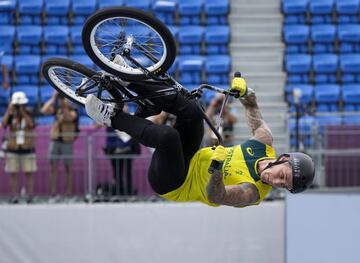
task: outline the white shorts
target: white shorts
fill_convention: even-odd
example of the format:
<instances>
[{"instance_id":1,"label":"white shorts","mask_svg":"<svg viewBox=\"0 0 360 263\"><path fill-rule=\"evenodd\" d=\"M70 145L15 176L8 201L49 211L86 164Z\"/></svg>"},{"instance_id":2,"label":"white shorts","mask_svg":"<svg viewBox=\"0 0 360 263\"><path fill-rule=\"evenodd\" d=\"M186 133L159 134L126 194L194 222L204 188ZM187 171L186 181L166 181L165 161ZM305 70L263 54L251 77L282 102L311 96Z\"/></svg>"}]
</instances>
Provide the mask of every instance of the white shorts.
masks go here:
<instances>
[{"instance_id":1,"label":"white shorts","mask_svg":"<svg viewBox=\"0 0 360 263\"><path fill-rule=\"evenodd\" d=\"M26 173L32 173L37 171L36 156L34 153L24 154L10 153L6 153L6 155L5 172L10 173L16 173L22 171Z\"/></svg>"}]
</instances>

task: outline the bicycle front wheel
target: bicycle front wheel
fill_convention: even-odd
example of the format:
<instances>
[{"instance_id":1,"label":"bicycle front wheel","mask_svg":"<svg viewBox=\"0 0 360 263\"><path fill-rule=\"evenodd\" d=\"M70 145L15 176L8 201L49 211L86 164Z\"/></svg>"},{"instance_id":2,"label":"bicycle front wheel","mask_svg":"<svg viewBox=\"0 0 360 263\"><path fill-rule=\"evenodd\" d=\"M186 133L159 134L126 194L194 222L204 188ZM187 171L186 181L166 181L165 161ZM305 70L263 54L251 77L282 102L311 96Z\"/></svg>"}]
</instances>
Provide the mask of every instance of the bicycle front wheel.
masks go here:
<instances>
[{"instance_id":1,"label":"bicycle front wheel","mask_svg":"<svg viewBox=\"0 0 360 263\"><path fill-rule=\"evenodd\" d=\"M130 8L119 7L100 10L88 18L83 28L82 35L83 44L86 52L89 56L99 67L108 72L128 80L142 80L146 78L145 74L138 65L124 56L124 51L150 72L159 75L166 72L171 66L175 59L176 53L176 46L174 38L168 28L158 19L142 11Z\"/></svg>"},{"instance_id":2,"label":"bicycle front wheel","mask_svg":"<svg viewBox=\"0 0 360 263\"><path fill-rule=\"evenodd\" d=\"M86 96L90 94L98 94L99 90L98 82L96 80L97 72L88 68L83 65L69 59L63 58L51 58L43 63L42 68L42 73L45 78L50 84L50 85L60 93L72 101L78 104L83 105L85 104ZM104 90L101 95L101 100L111 100L112 96Z\"/></svg>"}]
</instances>

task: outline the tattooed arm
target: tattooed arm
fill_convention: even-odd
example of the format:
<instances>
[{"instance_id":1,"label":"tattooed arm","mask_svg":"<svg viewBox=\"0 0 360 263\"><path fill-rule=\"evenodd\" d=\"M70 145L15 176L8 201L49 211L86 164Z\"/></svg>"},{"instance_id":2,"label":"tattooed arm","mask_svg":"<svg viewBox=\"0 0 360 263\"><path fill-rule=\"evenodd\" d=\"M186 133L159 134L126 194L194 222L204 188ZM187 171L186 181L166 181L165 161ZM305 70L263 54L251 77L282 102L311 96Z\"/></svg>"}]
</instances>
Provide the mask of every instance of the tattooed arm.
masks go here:
<instances>
[{"instance_id":1,"label":"tattooed arm","mask_svg":"<svg viewBox=\"0 0 360 263\"><path fill-rule=\"evenodd\" d=\"M238 207L243 207L252 204L259 200L259 195L257 190L255 186L249 183L245 183L237 185L233 185L225 186L222 179L222 174L220 171L216 171L212 173L206 189L207 193L208 200L212 203L220 205L224 205Z\"/></svg>"},{"instance_id":2,"label":"tattooed arm","mask_svg":"<svg viewBox=\"0 0 360 263\"><path fill-rule=\"evenodd\" d=\"M257 103L255 94L252 90L247 96L240 99L241 102L245 108L245 113L248 124L251 129L252 134L254 135L252 139L258 140L259 141L265 144L272 145L273 139L272 134L270 129L266 123L263 119L262 115Z\"/></svg>"}]
</instances>

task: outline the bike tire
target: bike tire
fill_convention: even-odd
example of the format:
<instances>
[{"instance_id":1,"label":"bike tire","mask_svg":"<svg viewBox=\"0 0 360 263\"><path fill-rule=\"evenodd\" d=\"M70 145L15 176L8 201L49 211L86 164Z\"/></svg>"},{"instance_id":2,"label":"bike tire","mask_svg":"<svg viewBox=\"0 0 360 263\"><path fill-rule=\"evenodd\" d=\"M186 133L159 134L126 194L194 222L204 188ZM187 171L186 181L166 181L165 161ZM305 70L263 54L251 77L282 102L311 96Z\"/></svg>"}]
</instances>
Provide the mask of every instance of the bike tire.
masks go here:
<instances>
[{"instance_id":1,"label":"bike tire","mask_svg":"<svg viewBox=\"0 0 360 263\"><path fill-rule=\"evenodd\" d=\"M57 58L53 57L55 58L50 58L43 63L41 71L45 78L53 88L70 100L80 105L84 106L85 102L86 96L78 96L71 88L68 84L77 84L76 82L72 83L60 79L60 74L55 72L59 72L62 70L70 72L74 74L78 74L79 78L82 78L82 82L84 78L91 79L95 76L99 74L95 71L81 64L69 59L65 58ZM91 93L97 93L97 88L96 90Z\"/></svg>"},{"instance_id":2,"label":"bike tire","mask_svg":"<svg viewBox=\"0 0 360 263\"><path fill-rule=\"evenodd\" d=\"M146 66L147 70L156 75L160 75L164 73L170 68L174 61L176 56L176 44L173 36L169 29L159 20L151 15L142 11L136 9L124 7L111 8L103 9L96 12L88 18L84 25L82 33L82 39L85 51L92 60L97 65L102 69L121 78L129 80L143 80L147 78L145 74L140 69L130 69L125 62L124 65L120 65L114 62L110 55L118 53L115 55L120 55L123 44L115 51L111 51L111 54L107 54L101 50L101 46L100 41L104 41L102 37L97 38L97 34L101 34L101 26L106 26L106 23L110 23L112 19L120 19L123 23L127 18L131 22L135 23L139 22L141 26L144 26L155 33L155 37L159 37L164 48L164 52L156 64L153 60L154 65L150 66ZM145 42L139 45L145 47L151 44L151 39L149 43ZM156 47L150 48L148 53L152 52L156 53ZM120 42L119 36L118 34L113 42L118 43ZM110 39L114 37L114 33L111 30L110 35ZM126 34L125 29L121 29L119 34L123 33ZM115 23L120 29L124 25ZM142 55L147 59L149 59L146 55ZM137 40L134 36L134 42ZM149 33L149 40L151 37ZM103 31L107 34L106 30Z\"/></svg>"}]
</instances>

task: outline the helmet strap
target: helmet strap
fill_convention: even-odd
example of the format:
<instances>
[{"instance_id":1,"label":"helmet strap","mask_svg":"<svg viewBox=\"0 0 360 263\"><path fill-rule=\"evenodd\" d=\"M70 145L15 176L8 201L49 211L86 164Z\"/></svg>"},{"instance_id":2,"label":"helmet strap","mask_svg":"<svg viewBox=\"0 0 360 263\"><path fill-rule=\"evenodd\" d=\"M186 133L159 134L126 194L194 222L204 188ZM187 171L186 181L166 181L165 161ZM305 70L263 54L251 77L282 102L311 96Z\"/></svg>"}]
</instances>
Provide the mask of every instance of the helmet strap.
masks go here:
<instances>
[{"instance_id":1,"label":"helmet strap","mask_svg":"<svg viewBox=\"0 0 360 263\"><path fill-rule=\"evenodd\" d=\"M271 162L263 169L265 170L274 166L277 165L287 162L288 162L288 160L284 160L280 161L281 158L284 157L290 157L290 155L288 154L283 154L281 155L277 158L275 162Z\"/></svg>"}]
</instances>

